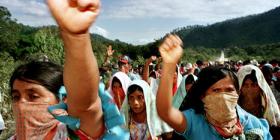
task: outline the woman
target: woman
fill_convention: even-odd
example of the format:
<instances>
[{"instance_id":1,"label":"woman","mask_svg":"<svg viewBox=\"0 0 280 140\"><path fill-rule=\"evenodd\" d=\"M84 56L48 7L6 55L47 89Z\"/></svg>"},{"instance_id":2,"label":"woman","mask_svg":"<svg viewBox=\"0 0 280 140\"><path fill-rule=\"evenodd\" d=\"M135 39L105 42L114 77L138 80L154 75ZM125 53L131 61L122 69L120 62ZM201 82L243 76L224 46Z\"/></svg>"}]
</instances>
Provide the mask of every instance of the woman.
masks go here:
<instances>
[{"instance_id":1,"label":"woman","mask_svg":"<svg viewBox=\"0 0 280 140\"><path fill-rule=\"evenodd\" d=\"M273 93L262 72L259 68L253 65L247 65L242 67L241 67L237 74L239 82L240 90L240 97L238 101L239 105L245 110L259 118L265 118L268 122L271 127L271 132L278 130L279 132L280 128L280 114L278 105ZM275 138L274 134L273 137Z\"/></svg>"},{"instance_id":2,"label":"woman","mask_svg":"<svg viewBox=\"0 0 280 140\"><path fill-rule=\"evenodd\" d=\"M196 140L203 139L245 139L256 138L268 140L272 139L268 129L268 123L263 119L259 119L248 113L237 106L238 94L238 83L237 78L234 73L227 69L215 67L204 68L200 73L196 82L193 86L188 94L191 109L181 112L172 106L172 97L170 93L172 93L172 77L175 70L176 64L181 57L183 52L182 47L181 49L182 42L179 37L172 35L168 35L165 39L159 50L163 59L162 79L161 79L157 96L157 110L160 117L168 124L187 139L192 139ZM200 133L203 129L203 134Z\"/></svg>"},{"instance_id":3,"label":"woman","mask_svg":"<svg viewBox=\"0 0 280 140\"><path fill-rule=\"evenodd\" d=\"M131 81L127 74L126 74L122 72L116 72L112 77L110 81L110 85L108 90L112 97L113 97L114 101L119 109L120 109L122 105L126 95L127 88Z\"/></svg>"},{"instance_id":4,"label":"woman","mask_svg":"<svg viewBox=\"0 0 280 140\"><path fill-rule=\"evenodd\" d=\"M133 140L152 140L161 139L160 135L163 133L161 129L161 124L163 123L160 119L157 114L155 102L155 97L151 92L150 85L149 87L148 83L142 80L135 80L129 86L127 91L127 95L123 104L121 111L125 115L126 125L130 132L130 139Z\"/></svg>"},{"instance_id":5,"label":"woman","mask_svg":"<svg viewBox=\"0 0 280 140\"><path fill-rule=\"evenodd\" d=\"M104 90L104 86L99 88L99 73L96 59L93 53L90 38L88 31L91 24L95 21L100 9L100 5L99 0L78 1L58 0L48 0L47 2L50 9L60 28L65 51L65 65L63 73L61 67L49 62L33 62L23 65L16 69L11 78L10 82L11 92L13 100L13 110L16 121L16 135L11 139L18 139L22 140L29 139L54 139L58 140L73 139L106 139L110 138L114 139L128 139L128 135L116 124L108 126L109 116L111 111L105 110L103 105L106 105L106 108L116 108L116 106L109 104L102 104L106 101L101 97L105 94ZM67 92L67 99L63 98L59 93L65 93L65 91L59 91L63 84ZM62 106L63 110L53 110L50 106L55 105L60 102L58 108ZM51 113L47 112L49 108ZM67 106L64 102L63 101L67 102Z\"/></svg>"}]
</instances>

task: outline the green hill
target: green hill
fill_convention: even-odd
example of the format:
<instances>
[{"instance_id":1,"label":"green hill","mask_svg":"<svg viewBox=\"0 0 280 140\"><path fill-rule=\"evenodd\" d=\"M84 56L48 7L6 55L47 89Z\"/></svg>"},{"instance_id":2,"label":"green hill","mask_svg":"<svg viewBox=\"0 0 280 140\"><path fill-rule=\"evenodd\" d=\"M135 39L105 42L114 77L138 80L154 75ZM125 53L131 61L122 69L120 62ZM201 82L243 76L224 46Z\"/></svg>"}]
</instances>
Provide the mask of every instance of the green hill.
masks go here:
<instances>
[{"instance_id":1,"label":"green hill","mask_svg":"<svg viewBox=\"0 0 280 140\"><path fill-rule=\"evenodd\" d=\"M277 8L261 14L248 16L240 18L233 19L222 22L216 23L212 25L204 26L190 26L182 28L178 28L172 32L180 35L185 43L185 47L195 47L199 46L206 47L223 48L235 46L241 47L245 47L249 45L261 45L275 43L280 42L280 34L279 36L280 30L280 7Z\"/></svg>"}]
</instances>

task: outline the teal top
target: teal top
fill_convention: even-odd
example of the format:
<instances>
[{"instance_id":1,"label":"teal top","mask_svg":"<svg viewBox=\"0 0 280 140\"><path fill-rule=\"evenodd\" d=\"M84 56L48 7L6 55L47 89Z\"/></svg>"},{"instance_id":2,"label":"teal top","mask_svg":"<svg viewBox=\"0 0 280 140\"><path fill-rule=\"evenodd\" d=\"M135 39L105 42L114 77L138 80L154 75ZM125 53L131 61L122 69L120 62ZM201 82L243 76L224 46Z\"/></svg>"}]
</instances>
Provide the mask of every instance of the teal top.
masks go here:
<instances>
[{"instance_id":1,"label":"teal top","mask_svg":"<svg viewBox=\"0 0 280 140\"><path fill-rule=\"evenodd\" d=\"M117 107L112 100L113 100L111 96L108 92L105 91L105 86L102 82L99 85L99 96L101 100L104 119L106 130L104 134L101 139L104 140L129 140L129 131L124 128L123 126L125 125L124 116L121 115ZM51 114L59 121L65 124L66 124L69 129L74 131L79 129L80 125L80 120L77 118L72 117L67 115L59 116L52 114L53 110L58 109L62 109L67 110L67 106L65 103L61 102L61 103L57 105L51 106L48 109ZM64 87L63 86L61 91L60 89L60 94L66 96L66 91Z\"/></svg>"},{"instance_id":2,"label":"teal top","mask_svg":"<svg viewBox=\"0 0 280 140\"><path fill-rule=\"evenodd\" d=\"M187 128L183 133L179 134L186 138L188 140L226 140L222 136L218 134L218 133L213 126L208 123L203 114L196 114L194 109L190 109L183 112L183 113L187 121ZM248 113L239 106L236 107L238 116L240 120L240 122L243 127L243 134L227 139L230 140L237 140L235 139L242 140L272 140L272 137L269 132L269 127L268 122L264 119L259 119L252 115Z\"/></svg>"}]
</instances>

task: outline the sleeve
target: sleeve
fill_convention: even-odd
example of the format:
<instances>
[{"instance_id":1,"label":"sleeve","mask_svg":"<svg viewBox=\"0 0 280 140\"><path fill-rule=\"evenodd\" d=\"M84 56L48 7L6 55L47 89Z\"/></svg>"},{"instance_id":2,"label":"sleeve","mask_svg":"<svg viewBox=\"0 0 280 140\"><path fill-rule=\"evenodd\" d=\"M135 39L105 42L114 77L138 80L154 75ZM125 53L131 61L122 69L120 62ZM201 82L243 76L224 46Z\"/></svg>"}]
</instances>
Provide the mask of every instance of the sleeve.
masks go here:
<instances>
[{"instance_id":1,"label":"sleeve","mask_svg":"<svg viewBox=\"0 0 280 140\"><path fill-rule=\"evenodd\" d=\"M245 133L246 139L248 136L248 138L254 135L256 136L257 135L261 137L265 140L272 140L272 137L269 131L269 125L266 119L260 119L246 112L245 110L241 109L240 108L240 113L243 113L244 117L244 121L242 125L243 125Z\"/></svg>"},{"instance_id":2,"label":"sleeve","mask_svg":"<svg viewBox=\"0 0 280 140\"><path fill-rule=\"evenodd\" d=\"M193 120L194 116L193 117L194 113L194 110L187 110L183 112L184 116L186 120L187 126L184 132L182 133L180 133L176 131L175 132L187 139L189 136L190 138L190 136L192 129Z\"/></svg>"}]
</instances>

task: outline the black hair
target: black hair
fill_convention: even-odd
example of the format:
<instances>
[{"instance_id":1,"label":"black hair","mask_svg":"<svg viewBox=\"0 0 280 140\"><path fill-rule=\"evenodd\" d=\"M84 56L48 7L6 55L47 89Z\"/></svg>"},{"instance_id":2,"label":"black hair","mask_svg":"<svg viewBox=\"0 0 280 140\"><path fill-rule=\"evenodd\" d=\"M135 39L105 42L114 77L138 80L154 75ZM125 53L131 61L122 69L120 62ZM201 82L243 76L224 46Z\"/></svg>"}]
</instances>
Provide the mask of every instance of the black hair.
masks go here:
<instances>
[{"instance_id":1,"label":"black hair","mask_svg":"<svg viewBox=\"0 0 280 140\"><path fill-rule=\"evenodd\" d=\"M191 73L190 76L189 74L185 80L185 85L190 84L194 84L195 82L194 77Z\"/></svg>"},{"instance_id":2,"label":"black hair","mask_svg":"<svg viewBox=\"0 0 280 140\"><path fill-rule=\"evenodd\" d=\"M62 66L56 64L51 62L33 61L29 62L29 63L21 65L15 69L9 81L10 91L11 92L13 88L13 84L15 80L19 80L31 83L35 83L43 86L54 94L57 98L58 100L58 95L60 87L63 86L63 70Z\"/></svg>"},{"instance_id":3,"label":"black hair","mask_svg":"<svg viewBox=\"0 0 280 140\"><path fill-rule=\"evenodd\" d=\"M121 87L122 85L122 84L120 80L116 77L115 76L112 80L112 84L111 82L112 85L110 86L113 86L113 83L117 82L120 83Z\"/></svg>"},{"instance_id":4,"label":"black hair","mask_svg":"<svg viewBox=\"0 0 280 140\"><path fill-rule=\"evenodd\" d=\"M256 76L256 71L254 70L252 70L251 73L245 76L242 84L243 87L244 82L248 79L250 79L253 83L257 83L258 82Z\"/></svg>"},{"instance_id":5,"label":"black hair","mask_svg":"<svg viewBox=\"0 0 280 140\"><path fill-rule=\"evenodd\" d=\"M197 59L196 64L199 66L203 65L203 61L202 60L198 60Z\"/></svg>"},{"instance_id":6,"label":"black hair","mask_svg":"<svg viewBox=\"0 0 280 140\"><path fill-rule=\"evenodd\" d=\"M132 84L134 85L129 86L128 90L127 91L128 96L129 95L134 92L138 90L139 91L143 93L143 89L138 85Z\"/></svg>"},{"instance_id":7,"label":"black hair","mask_svg":"<svg viewBox=\"0 0 280 140\"><path fill-rule=\"evenodd\" d=\"M198 80L194 83L189 92L187 98L186 106L189 108L193 108L197 114L202 114L205 112L204 109L204 104L201 99L204 95L205 96L207 90L214 84L220 80L228 76L229 77L232 79L234 85L237 92L239 88L238 81L237 77L235 73L229 69L222 67L218 66L214 67L215 66L212 66L202 69L198 76Z\"/></svg>"},{"instance_id":8,"label":"black hair","mask_svg":"<svg viewBox=\"0 0 280 140\"><path fill-rule=\"evenodd\" d=\"M271 85L273 74L273 69L268 66L264 65L266 66L263 66L261 70L267 83L270 85Z\"/></svg>"}]
</instances>

